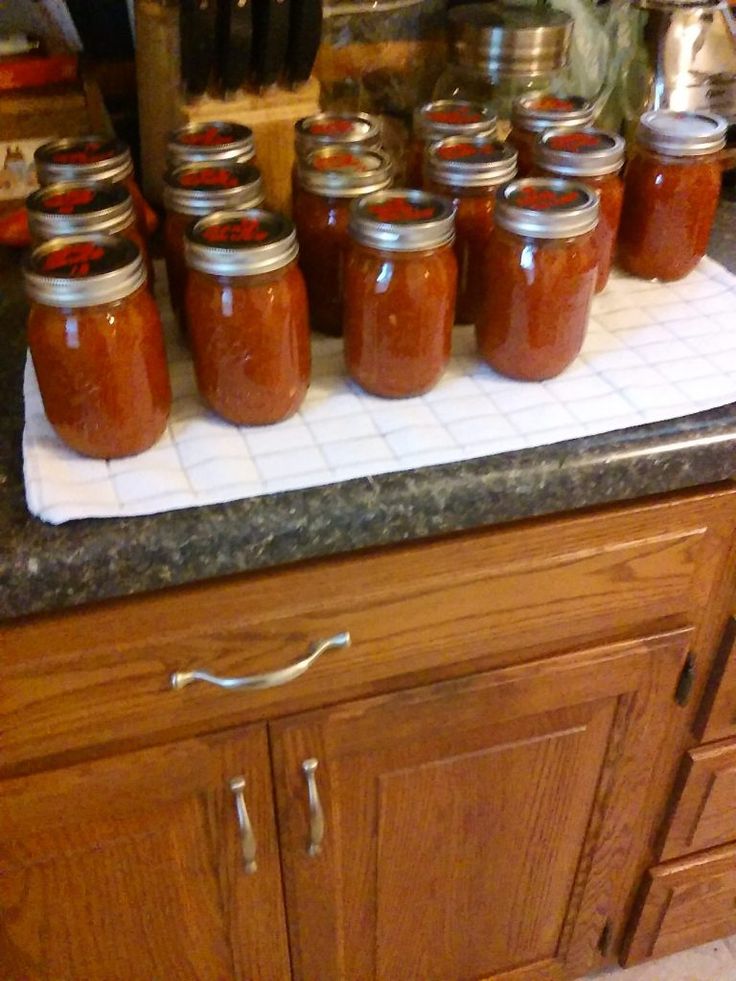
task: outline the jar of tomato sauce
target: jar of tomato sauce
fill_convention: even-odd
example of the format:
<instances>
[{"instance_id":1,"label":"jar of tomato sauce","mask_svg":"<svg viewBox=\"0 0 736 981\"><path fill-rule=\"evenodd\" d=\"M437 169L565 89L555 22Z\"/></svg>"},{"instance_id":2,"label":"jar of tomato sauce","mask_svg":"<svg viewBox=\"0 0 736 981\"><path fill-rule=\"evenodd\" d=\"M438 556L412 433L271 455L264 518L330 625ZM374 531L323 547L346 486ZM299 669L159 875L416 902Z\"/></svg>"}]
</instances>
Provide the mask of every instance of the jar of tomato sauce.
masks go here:
<instances>
[{"instance_id":1,"label":"jar of tomato sauce","mask_svg":"<svg viewBox=\"0 0 736 981\"><path fill-rule=\"evenodd\" d=\"M343 302L343 254L348 241L348 221L350 204L356 198L385 188L391 183L392 165L389 156L381 150L330 146L312 152L298 162L297 181L293 202L292 214L301 247L300 265L306 281L312 328L336 337L342 334Z\"/></svg>"},{"instance_id":2,"label":"jar of tomato sauce","mask_svg":"<svg viewBox=\"0 0 736 981\"><path fill-rule=\"evenodd\" d=\"M725 147L727 123L720 116L703 112L679 112L667 110L655 110L644 114L640 120L634 150L626 170L624 197L618 246L618 263L629 273L646 279L677 280L691 272L706 252L720 194L721 178L720 151Z\"/></svg>"},{"instance_id":3,"label":"jar of tomato sauce","mask_svg":"<svg viewBox=\"0 0 736 981\"><path fill-rule=\"evenodd\" d=\"M299 119L294 125L296 158L302 158L312 151L328 145L338 145L354 149L363 148L374 149L381 146L381 129L379 119L366 113L323 112Z\"/></svg>"},{"instance_id":4,"label":"jar of tomato sauce","mask_svg":"<svg viewBox=\"0 0 736 981\"><path fill-rule=\"evenodd\" d=\"M231 423L253 425L272 424L293 414L301 404L308 387L310 371L310 336L306 290L297 262L298 248L294 226L284 216L263 210L217 212L199 221L187 232L186 254L189 270L186 301L191 343L199 392L211 408Z\"/></svg>"},{"instance_id":5,"label":"jar of tomato sauce","mask_svg":"<svg viewBox=\"0 0 736 981\"><path fill-rule=\"evenodd\" d=\"M185 326L181 315L186 279L186 266L184 248L185 232L194 221L216 210L229 209L241 210L256 207L264 201L263 184L260 172L253 164L230 163L204 163L187 164L170 171L164 176L164 202L166 209L164 228L164 249L171 304L184 330Z\"/></svg>"},{"instance_id":6,"label":"jar of tomato sauce","mask_svg":"<svg viewBox=\"0 0 736 981\"><path fill-rule=\"evenodd\" d=\"M144 241L148 238L145 201L134 178L132 158L128 147L121 139L92 135L54 140L43 145L35 151L34 157L39 183L43 186L51 183L88 181L125 184L132 198L139 232Z\"/></svg>"},{"instance_id":7,"label":"jar of tomato sauce","mask_svg":"<svg viewBox=\"0 0 736 981\"><path fill-rule=\"evenodd\" d=\"M509 377L536 382L559 375L578 355L584 340L597 277L597 252L593 236L599 213L598 195L584 183L549 178L528 178L510 182L498 191L495 215L495 226L487 254L487 285L475 327L480 356L495 370Z\"/></svg>"},{"instance_id":8,"label":"jar of tomato sauce","mask_svg":"<svg viewBox=\"0 0 736 981\"><path fill-rule=\"evenodd\" d=\"M28 325L28 340L46 415L60 438L74 450L87 456L101 458L125 457L149 449L163 433L169 415L171 395L161 323L156 303L145 285L145 269L141 253L133 242L123 237L94 234L48 240L32 252L24 267L25 288L31 303Z\"/></svg>"},{"instance_id":9,"label":"jar of tomato sauce","mask_svg":"<svg viewBox=\"0 0 736 981\"><path fill-rule=\"evenodd\" d=\"M344 337L346 370L368 393L393 398L416 396L431 389L439 380L449 359L456 295L457 265L452 246L454 235L454 213L450 200L418 190L382 191L360 199L352 205L349 224L350 244L346 253L344 291Z\"/></svg>"},{"instance_id":10,"label":"jar of tomato sauce","mask_svg":"<svg viewBox=\"0 0 736 981\"><path fill-rule=\"evenodd\" d=\"M518 152L518 172L521 177L531 175L534 165L534 147L537 137L547 129L556 129L573 130L591 126L595 113L595 105L579 96L558 96L547 93L537 93L519 97L513 101L511 119L511 128L507 139Z\"/></svg>"},{"instance_id":11,"label":"jar of tomato sauce","mask_svg":"<svg viewBox=\"0 0 736 981\"><path fill-rule=\"evenodd\" d=\"M176 129L169 134L166 152L167 164L172 168L190 163L205 162L255 162L255 145L253 131L247 126L232 122L216 121L190 123Z\"/></svg>"},{"instance_id":12,"label":"jar of tomato sauce","mask_svg":"<svg viewBox=\"0 0 736 981\"><path fill-rule=\"evenodd\" d=\"M431 146L427 152L426 165L426 186L428 190L451 197L455 206L455 239L454 248L458 263L458 284L456 319L461 323L474 323L486 276L485 252L491 236L497 188L515 176L517 155L513 148L491 138L482 136L474 139L463 137L450 137Z\"/></svg>"},{"instance_id":13,"label":"jar of tomato sauce","mask_svg":"<svg viewBox=\"0 0 736 981\"><path fill-rule=\"evenodd\" d=\"M122 184L112 184L75 182L67 184L50 184L33 192L26 200L29 228L33 246L59 236L81 235L91 233L120 234L134 242L142 253L150 279L152 270L146 242L140 234L136 223L133 202L127 187Z\"/></svg>"},{"instance_id":14,"label":"jar of tomato sauce","mask_svg":"<svg viewBox=\"0 0 736 981\"><path fill-rule=\"evenodd\" d=\"M600 206L599 223L593 235L598 254L598 269L596 292L603 290L608 281L618 232L623 198L623 182L620 176L625 156L625 142L619 135L595 129L584 129L575 131L549 130L539 136L535 149L536 170L542 174L582 181L598 193Z\"/></svg>"},{"instance_id":15,"label":"jar of tomato sauce","mask_svg":"<svg viewBox=\"0 0 736 981\"><path fill-rule=\"evenodd\" d=\"M445 99L427 103L415 109L413 119L413 135L409 150L407 166L407 183L413 187L422 187L425 153L433 143L451 136L459 136L469 139L479 136L490 138L495 137L497 121L496 117L487 104L458 99Z\"/></svg>"}]
</instances>

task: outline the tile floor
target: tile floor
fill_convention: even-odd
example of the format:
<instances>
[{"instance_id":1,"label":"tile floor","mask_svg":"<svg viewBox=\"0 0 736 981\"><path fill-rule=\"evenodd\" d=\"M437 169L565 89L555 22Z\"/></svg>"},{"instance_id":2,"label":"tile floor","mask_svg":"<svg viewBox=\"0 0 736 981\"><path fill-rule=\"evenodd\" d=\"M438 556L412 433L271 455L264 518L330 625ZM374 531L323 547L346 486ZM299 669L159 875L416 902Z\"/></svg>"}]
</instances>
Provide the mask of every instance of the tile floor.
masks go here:
<instances>
[{"instance_id":1,"label":"tile floor","mask_svg":"<svg viewBox=\"0 0 736 981\"><path fill-rule=\"evenodd\" d=\"M736 935L726 940L715 942L659 960L625 970L615 968L593 976L597 981L736 981Z\"/></svg>"}]
</instances>

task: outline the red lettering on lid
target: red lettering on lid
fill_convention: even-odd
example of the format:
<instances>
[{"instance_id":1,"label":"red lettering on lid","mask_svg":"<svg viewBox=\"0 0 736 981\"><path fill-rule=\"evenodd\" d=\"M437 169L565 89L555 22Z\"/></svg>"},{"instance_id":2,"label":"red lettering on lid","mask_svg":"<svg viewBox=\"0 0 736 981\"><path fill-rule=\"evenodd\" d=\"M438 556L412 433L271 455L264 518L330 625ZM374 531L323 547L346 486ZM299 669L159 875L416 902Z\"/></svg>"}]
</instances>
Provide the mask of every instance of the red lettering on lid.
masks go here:
<instances>
[{"instance_id":1,"label":"red lettering on lid","mask_svg":"<svg viewBox=\"0 0 736 981\"><path fill-rule=\"evenodd\" d=\"M250 218L230 221L226 223L208 226L202 233L202 238L206 241L214 244L219 243L262 242L269 238L269 232L258 219Z\"/></svg>"},{"instance_id":2,"label":"red lettering on lid","mask_svg":"<svg viewBox=\"0 0 736 981\"><path fill-rule=\"evenodd\" d=\"M102 247L92 242L76 242L61 247L47 254L43 259L41 267L44 272L58 272L65 269L71 277L82 277L88 275L93 264L104 257L105 251Z\"/></svg>"},{"instance_id":3,"label":"red lettering on lid","mask_svg":"<svg viewBox=\"0 0 736 981\"><path fill-rule=\"evenodd\" d=\"M179 182L180 186L184 188L216 187L225 188L231 188L239 186L238 176L225 168L216 167L187 171L180 175Z\"/></svg>"},{"instance_id":4,"label":"red lettering on lid","mask_svg":"<svg viewBox=\"0 0 736 981\"><path fill-rule=\"evenodd\" d=\"M432 218L437 216L436 208L432 205L423 207L413 204L409 199L402 197L397 197L370 206L366 209L369 215L382 222L395 223L412 223Z\"/></svg>"},{"instance_id":5,"label":"red lettering on lid","mask_svg":"<svg viewBox=\"0 0 736 981\"><path fill-rule=\"evenodd\" d=\"M354 122L349 119L329 119L331 120L316 121L310 124L308 132L314 135L341 135L350 132L354 127Z\"/></svg>"},{"instance_id":6,"label":"red lettering on lid","mask_svg":"<svg viewBox=\"0 0 736 981\"><path fill-rule=\"evenodd\" d=\"M577 152L607 147L609 145L607 140L600 136L595 134L579 131L556 135L550 138L546 141L549 148L573 152Z\"/></svg>"},{"instance_id":7,"label":"red lettering on lid","mask_svg":"<svg viewBox=\"0 0 736 981\"><path fill-rule=\"evenodd\" d=\"M114 149L110 147L105 147L100 141L90 141L66 150L61 150L53 154L52 159L55 163L66 164L87 164L99 162L112 158L115 154Z\"/></svg>"},{"instance_id":8,"label":"red lettering on lid","mask_svg":"<svg viewBox=\"0 0 736 981\"><path fill-rule=\"evenodd\" d=\"M577 190L563 191L558 191L551 188L531 186L526 186L510 195L509 199L516 207L537 211L544 211L554 208L563 208L583 203L584 199Z\"/></svg>"},{"instance_id":9,"label":"red lettering on lid","mask_svg":"<svg viewBox=\"0 0 736 981\"><path fill-rule=\"evenodd\" d=\"M547 95L541 97L533 102L532 107L538 110L545 110L558 112L575 110L578 107L574 101L568 98L563 98Z\"/></svg>"},{"instance_id":10,"label":"red lettering on lid","mask_svg":"<svg viewBox=\"0 0 736 981\"><path fill-rule=\"evenodd\" d=\"M207 126L207 127L181 135L179 140L182 144L194 146L219 146L234 142L234 137L230 134L214 126Z\"/></svg>"},{"instance_id":11,"label":"red lettering on lid","mask_svg":"<svg viewBox=\"0 0 736 981\"><path fill-rule=\"evenodd\" d=\"M451 109L447 109L431 110L427 112L426 117L433 122L458 126L472 124L482 121L484 118L483 114L466 107L458 107Z\"/></svg>"},{"instance_id":12,"label":"red lettering on lid","mask_svg":"<svg viewBox=\"0 0 736 981\"><path fill-rule=\"evenodd\" d=\"M344 170L357 170L364 172L371 169L364 159L348 152L322 155L313 160L314 169L325 172Z\"/></svg>"},{"instance_id":13,"label":"red lettering on lid","mask_svg":"<svg viewBox=\"0 0 736 981\"><path fill-rule=\"evenodd\" d=\"M46 196L43 200L43 206L45 210L59 214L71 215L75 213L84 206L90 204L95 196L95 192L89 188L70 188L70 189Z\"/></svg>"},{"instance_id":14,"label":"red lettering on lid","mask_svg":"<svg viewBox=\"0 0 736 981\"><path fill-rule=\"evenodd\" d=\"M497 147L492 144L487 144L459 143L440 147L437 151L437 156L442 159L449 160L460 160L473 157L477 160L486 160L490 161L497 160L502 158L502 153Z\"/></svg>"}]
</instances>

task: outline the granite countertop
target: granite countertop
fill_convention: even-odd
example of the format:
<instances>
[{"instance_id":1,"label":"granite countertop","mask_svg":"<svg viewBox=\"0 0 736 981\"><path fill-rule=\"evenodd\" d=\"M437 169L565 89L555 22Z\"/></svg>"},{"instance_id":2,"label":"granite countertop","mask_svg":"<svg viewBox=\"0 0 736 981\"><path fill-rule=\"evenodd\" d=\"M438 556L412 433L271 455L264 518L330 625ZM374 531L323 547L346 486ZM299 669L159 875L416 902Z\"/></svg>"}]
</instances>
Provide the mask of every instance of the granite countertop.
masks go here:
<instances>
[{"instance_id":1,"label":"granite countertop","mask_svg":"<svg viewBox=\"0 0 736 981\"><path fill-rule=\"evenodd\" d=\"M23 421L21 389L25 346L23 328L25 312L17 270L6 255L0 274L0 317L5 347L0 359L0 383L6 399L0 431L0 618L18 617L301 560L618 501L725 480L736 475L736 404L670 421L471 461L374 477L220 505L137 518L75 521L55 528L30 516L25 507L20 443ZM736 272L736 192L724 194L709 254Z\"/></svg>"}]
</instances>

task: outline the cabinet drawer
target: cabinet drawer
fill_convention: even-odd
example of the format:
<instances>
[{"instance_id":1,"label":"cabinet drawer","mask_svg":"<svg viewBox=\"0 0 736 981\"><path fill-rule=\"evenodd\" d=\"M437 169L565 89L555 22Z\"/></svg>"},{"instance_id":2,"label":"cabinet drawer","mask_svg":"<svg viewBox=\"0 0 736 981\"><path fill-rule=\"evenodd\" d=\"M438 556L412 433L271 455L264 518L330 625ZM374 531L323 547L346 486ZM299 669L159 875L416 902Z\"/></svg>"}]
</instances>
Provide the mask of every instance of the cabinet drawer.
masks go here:
<instances>
[{"instance_id":1,"label":"cabinet drawer","mask_svg":"<svg viewBox=\"0 0 736 981\"><path fill-rule=\"evenodd\" d=\"M55 764L56 755L91 747L135 749L157 738L179 738L396 688L538 658L580 643L630 636L639 626L676 618L678 625L697 621L718 568L718 535L710 533L710 523L723 518L725 502L718 495L540 522L312 563L91 607L74 613L10 624L0 629L0 660L2 664L0 772L23 772L21 764L32 760ZM291 684L260 690L225 690L200 681L182 690L171 690L171 673L199 669L218 676L239 677L271 672L302 658L316 640L344 631L352 633L352 648L329 651Z\"/></svg>"},{"instance_id":2,"label":"cabinet drawer","mask_svg":"<svg viewBox=\"0 0 736 981\"><path fill-rule=\"evenodd\" d=\"M627 966L649 958L657 958L736 933L736 844L694 855L687 859L655 867L647 875L639 914L622 963Z\"/></svg>"},{"instance_id":3,"label":"cabinet drawer","mask_svg":"<svg viewBox=\"0 0 736 981\"><path fill-rule=\"evenodd\" d=\"M681 777L682 789L676 802L663 845L661 858L665 860L727 843L736 840L736 739L725 742L697 748L687 754Z\"/></svg>"}]
</instances>

